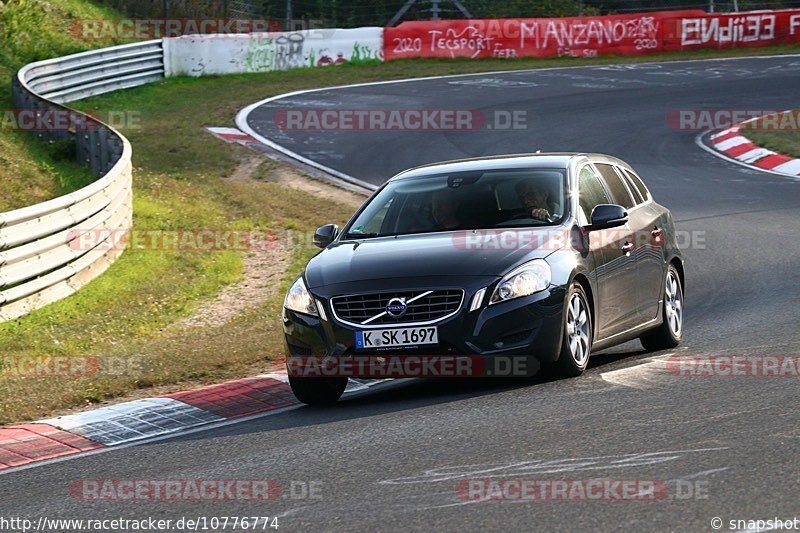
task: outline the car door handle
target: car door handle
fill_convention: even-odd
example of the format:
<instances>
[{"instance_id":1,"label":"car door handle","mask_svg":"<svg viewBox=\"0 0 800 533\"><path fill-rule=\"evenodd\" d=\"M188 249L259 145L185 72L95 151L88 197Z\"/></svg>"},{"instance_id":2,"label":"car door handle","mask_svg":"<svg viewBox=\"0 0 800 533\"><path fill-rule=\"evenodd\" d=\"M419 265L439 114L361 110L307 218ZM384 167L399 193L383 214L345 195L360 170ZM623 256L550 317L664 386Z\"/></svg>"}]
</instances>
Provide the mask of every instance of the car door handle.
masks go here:
<instances>
[{"instance_id":1,"label":"car door handle","mask_svg":"<svg viewBox=\"0 0 800 533\"><path fill-rule=\"evenodd\" d=\"M626 242L622 247L621 249L623 253L623 254L628 255L634 250L634 246L632 243L628 243Z\"/></svg>"},{"instance_id":2,"label":"car door handle","mask_svg":"<svg viewBox=\"0 0 800 533\"><path fill-rule=\"evenodd\" d=\"M656 227L653 227L655 228L651 231L651 235L655 238L659 238L662 236L663 232L660 228Z\"/></svg>"}]
</instances>

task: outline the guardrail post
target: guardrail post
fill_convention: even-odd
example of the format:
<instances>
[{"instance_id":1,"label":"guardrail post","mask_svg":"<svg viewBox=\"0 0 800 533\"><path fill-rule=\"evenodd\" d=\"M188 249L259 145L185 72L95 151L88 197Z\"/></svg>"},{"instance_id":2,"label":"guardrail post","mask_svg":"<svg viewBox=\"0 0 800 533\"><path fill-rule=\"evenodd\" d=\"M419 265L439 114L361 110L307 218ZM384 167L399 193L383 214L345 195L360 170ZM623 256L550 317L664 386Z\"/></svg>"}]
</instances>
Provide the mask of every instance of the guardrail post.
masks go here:
<instances>
[{"instance_id":1,"label":"guardrail post","mask_svg":"<svg viewBox=\"0 0 800 533\"><path fill-rule=\"evenodd\" d=\"M100 130L90 130L88 135L89 139L90 168L93 174L98 175L102 172L102 145L100 139Z\"/></svg>"},{"instance_id":2,"label":"guardrail post","mask_svg":"<svg viewBox=\"0 0 800 533\"><path fill-rule=\"evenodd\" d=\"M19 82L18 78L16 74L14 74L11 79L12 95L12 100L13 104L16 109L23 109L25 104L23 96L24 92Z\"/></svg>"},{"instance_id":3,"label":"guardrail post","mask_svg":"<svg viewBox=\"0 0 800 533\"><path fill-rule=\"evenodd\" d=\"M108 140L108 149L112 155L111 159L109 163L109 168L105 171L109 171L117 161L119 161L123 153L124 147L122 141L115 136L110 136Z\"/></svg>"},{"instance_id":4,"label":"guardrail post","mask_svg":"<svg viewBox=\"0 0 800 533\"><path fill-rule=\"evenodd\" d=\"M76 157L78 162L89 167L90 161L88 129L84 129L76 133Z\"/></svg>"},{"instance_id":5,"label":"guardrail post","mask_svg":"<svg viewBox=\"0 0 800 533\"><path fill-rule=\"evenodd\" d=\"M35 114L38 120L43 114L47 109L47 103L43 100L36 100L33 107L35 111ZM36 134L39 139L46 142L50 140L50 136L47 130L42 131L38 130L37 129Z\"/></svg>"},{"instance_id":6,"label":"guardrail post","mask_svg":"<svg viewBox=\"0 0 800 533\"><path fill-rule=\"evenodd\" d=\"M109 164L111 160L110 155L109 130L104 126L100 126L97 132L98 136L99 164L98 175L103 175L108 171L113 164Z\"/></svg>"}]
</instances>

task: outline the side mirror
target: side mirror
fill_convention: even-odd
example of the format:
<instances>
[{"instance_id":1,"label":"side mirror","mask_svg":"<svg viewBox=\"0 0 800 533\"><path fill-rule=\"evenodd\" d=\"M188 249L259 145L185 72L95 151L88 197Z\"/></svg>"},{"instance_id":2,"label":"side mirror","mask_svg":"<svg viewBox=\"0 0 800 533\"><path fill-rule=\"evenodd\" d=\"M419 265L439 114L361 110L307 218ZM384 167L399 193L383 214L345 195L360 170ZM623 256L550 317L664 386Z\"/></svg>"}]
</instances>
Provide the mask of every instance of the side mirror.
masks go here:
<instances>
[{"instance_id":1,"label":"side mirror","mask_svg":"<svg viewBox=\"0 0 800 533\"><path fill-rule=\"evenodd\" d=\"M330 245L336 237L338 233L338 226L334 224L330 224L319 227L315 232L313 240L315 246L323 249Z\"/></svg>"},{"instance_id":2,"label":"side mirror","mask_svg":"<svg viewBox=\"0 0 800 533\"><path fill-rule=\"evenodd\" d=\"M623 225L628 222L628 214L623 206L612 204L598 204L593 210L591 216L591 223L590 230L597 230L616 227Z\"/></svg>"}]
</instances>

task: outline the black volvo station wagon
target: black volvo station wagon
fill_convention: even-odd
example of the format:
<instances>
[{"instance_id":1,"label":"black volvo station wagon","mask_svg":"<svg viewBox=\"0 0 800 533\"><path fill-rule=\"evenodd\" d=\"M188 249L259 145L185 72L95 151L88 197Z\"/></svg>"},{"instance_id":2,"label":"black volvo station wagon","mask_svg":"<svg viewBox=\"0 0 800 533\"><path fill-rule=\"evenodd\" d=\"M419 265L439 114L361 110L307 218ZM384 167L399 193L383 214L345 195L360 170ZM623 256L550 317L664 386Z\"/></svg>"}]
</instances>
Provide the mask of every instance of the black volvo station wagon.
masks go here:
<instances>
[{"instance_id":1,"label":"black volvo station wagon","mask_svg":"<svg viewBox=\"0 0 800 533\"><path fill-rule=\"evenodd\" d=\"M343 358L359 354L392 355L427 353L491 358L500 355L526 355L565 377L581 375L593 351L638 338L648 350L676 347L682 336L684 269L671 212L656 202L636 172L620 159L600 154L552 153L481 158L422 166L397 174L370 197L341 231L334 225L323 226L315 233L315 244L322 248L287 292L283 314L288 356L319 356ZM338 401L346 386L348 377L307 377L290 375L291 388L300 401L311 404Z\"/></svg>"}]
</instances>

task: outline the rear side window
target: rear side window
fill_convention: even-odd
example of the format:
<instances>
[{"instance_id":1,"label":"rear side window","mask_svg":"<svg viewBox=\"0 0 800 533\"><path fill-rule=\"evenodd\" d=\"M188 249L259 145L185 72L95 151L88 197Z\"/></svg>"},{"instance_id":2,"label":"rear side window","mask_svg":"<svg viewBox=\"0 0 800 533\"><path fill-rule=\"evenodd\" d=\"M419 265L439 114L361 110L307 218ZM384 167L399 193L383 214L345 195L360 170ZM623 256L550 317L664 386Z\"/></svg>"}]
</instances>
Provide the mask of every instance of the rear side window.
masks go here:
<instances>
[{"instance_id":1,"label":"rear side window","mask_svg":"<svg viewBox=\"0 0 800 533\"><path fill-rule=\"evenodd\" d=\"M637 205L643 203L644 199L639 190L635 187L630 178L625 172L624 174L621 168L617 167L618 172L623 175L629 190L632 194Z\"/></svg>"},{"instance_id":2,"label":"rear side window","mask_svg":"<svg viewBox=\"0 0 800 533\"><path fill-rule=\"evenodd\" d=\"M645 201L648 197L648 192L645 186L642 181L635 173L631 172L623 168L619 168L628 178L633 184L635 188L640 194Z\"/></svg>"},{"instance_id":3,"label":"rear side window","mask_svg":"<svg viewBox=\"0 0 800 533\"><path fill-rule=\"evenodd\" d=\"M616 172L612 166L607 164L595 164L605 181L616 203L628 209L634 207L635 203L621 177Z\"/></svg>"},{"instance_id":4,"label":"rear side window","mask_svg":"<svg viewBox=\"0 0 800 533\"><path fill-rule=\"evenodd\" d=\"M597 205L610 203L609 199L600 181L590 166L584 166L579 175L579 202L588 222L590 219L592 211Z\"/></svg>"}]
</instances>

